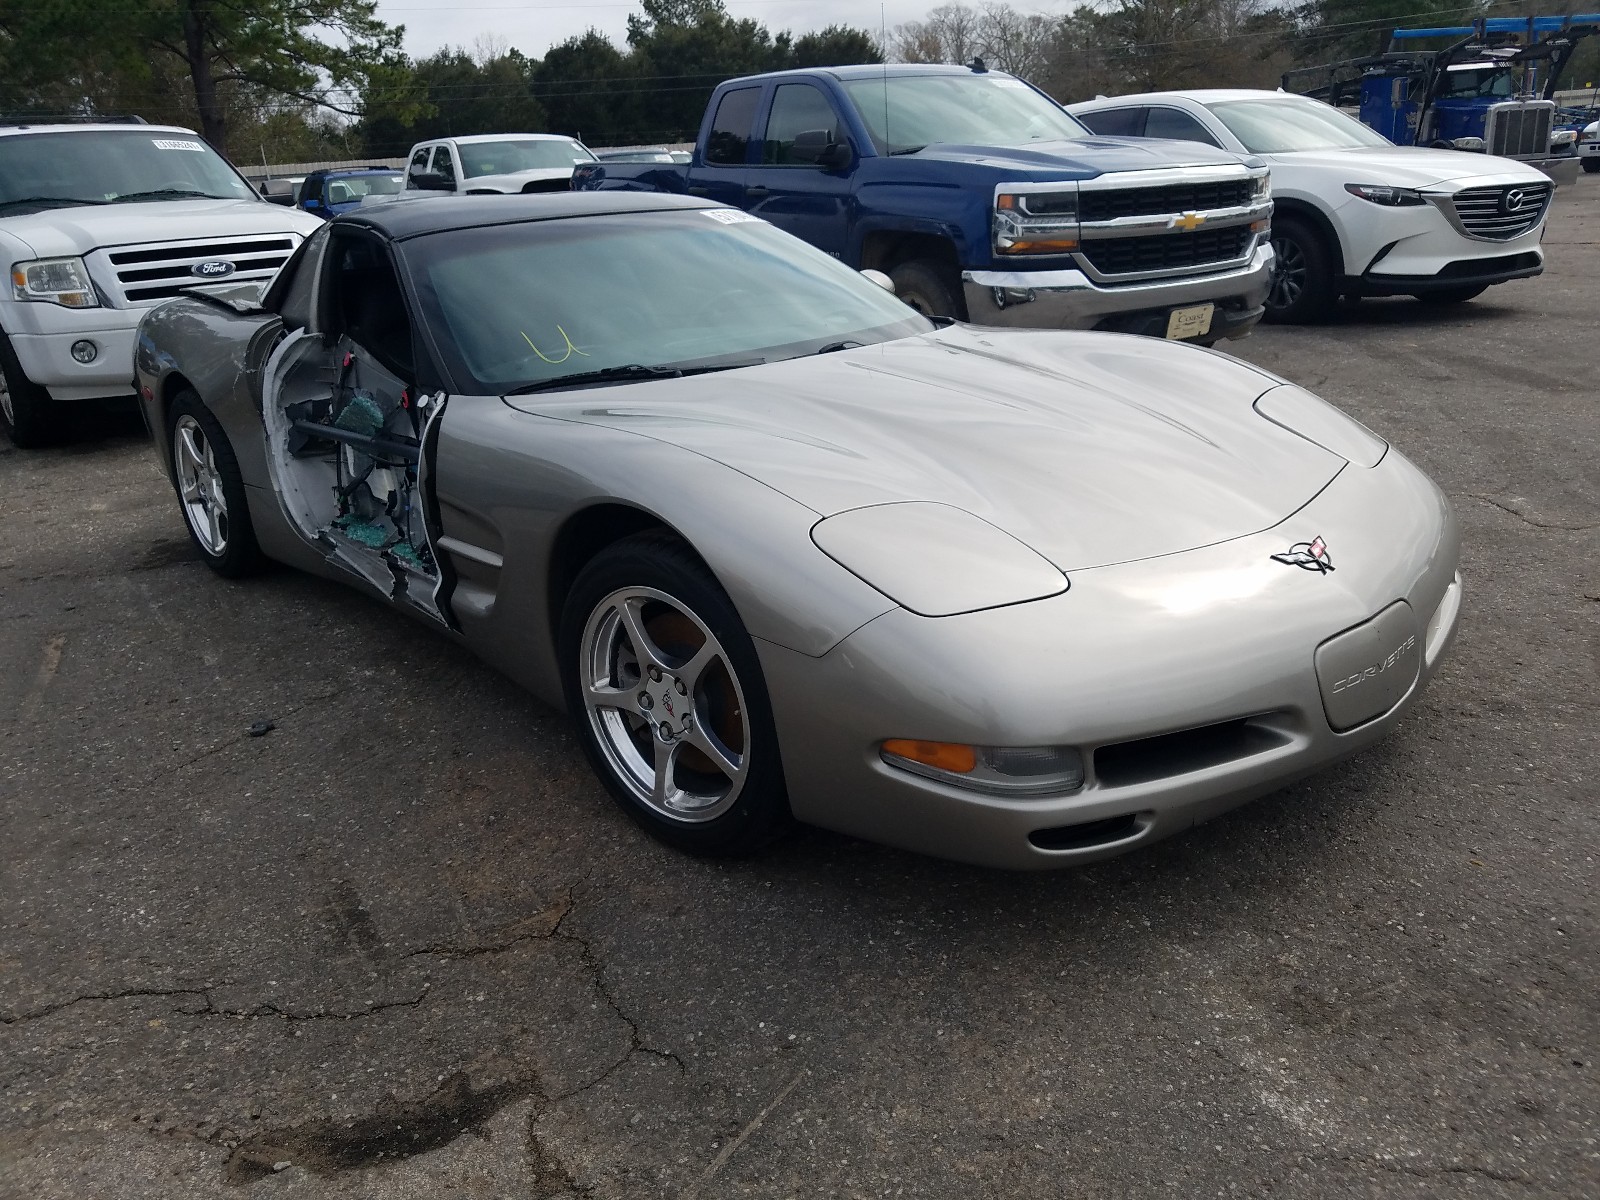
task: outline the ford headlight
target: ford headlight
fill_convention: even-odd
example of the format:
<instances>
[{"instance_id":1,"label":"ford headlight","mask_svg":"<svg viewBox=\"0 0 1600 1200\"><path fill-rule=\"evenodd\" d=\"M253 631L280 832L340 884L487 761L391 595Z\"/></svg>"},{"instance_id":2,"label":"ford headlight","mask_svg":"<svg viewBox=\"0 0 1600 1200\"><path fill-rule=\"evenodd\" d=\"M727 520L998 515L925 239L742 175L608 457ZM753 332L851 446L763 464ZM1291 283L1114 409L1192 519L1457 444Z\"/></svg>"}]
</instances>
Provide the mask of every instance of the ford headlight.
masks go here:
<instances>
[{"instance_id":1,"label":"ford headlight","mask_svg":"<svg viewBox=\"0 0 1600 1200\"><path fill-rule=\"evenodd\" d=\"M1351 194L1373 203L1391 207L1416 206L1426 204L1426 199L1415 189L1382 185L1350 183L1345 185L1345 190Z\"/></svg>"},{"instance_id":2,"label":"ford headlight","mask_svg":"<svg viewBox=\"0 0 1600 1200\"><path fill-rule=\"evenodd\" d=\"M57 258L22 262L12 265L11 274L14 299L20 302L37 302L52 303L71 308L91 308L101 306L85 264L80 258Z\"/></svg>"},{"instance_id":3,"label":"ford headlight","mask_svg":"<svg viewBox=\"0 0 1600 1200\"><path fill-rule=\"evenodd\" d=\"M1066 189L1049 188L1022 190L1020 185L1018 190L1002 189L996 193L993 223L993 247L996 254L1010 255L1067 253L1076 250L1079 244L1078 198L1075 185Z\"/></svg>"}]
</instances>

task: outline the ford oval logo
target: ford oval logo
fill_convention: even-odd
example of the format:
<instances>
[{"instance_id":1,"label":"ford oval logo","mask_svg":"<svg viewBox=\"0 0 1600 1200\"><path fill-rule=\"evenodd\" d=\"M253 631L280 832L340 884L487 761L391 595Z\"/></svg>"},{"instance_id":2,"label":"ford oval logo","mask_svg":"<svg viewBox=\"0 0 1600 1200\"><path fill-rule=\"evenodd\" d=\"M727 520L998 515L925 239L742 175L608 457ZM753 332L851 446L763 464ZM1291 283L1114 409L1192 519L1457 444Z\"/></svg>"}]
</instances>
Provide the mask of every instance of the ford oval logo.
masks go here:
<instances>
[{"instance_id":1,"label":"ford oval logo","mask_svg":"<svg viewBox=\"0 0 1600 1200\"><path fill-rule=\"evenodd\" d=\"M190 273L194 276L203 279L215 279L224 278L234 273L236 267L234 263L223 260L210 260L194 264L190 269Z\"/></svg>"}]
</instances>

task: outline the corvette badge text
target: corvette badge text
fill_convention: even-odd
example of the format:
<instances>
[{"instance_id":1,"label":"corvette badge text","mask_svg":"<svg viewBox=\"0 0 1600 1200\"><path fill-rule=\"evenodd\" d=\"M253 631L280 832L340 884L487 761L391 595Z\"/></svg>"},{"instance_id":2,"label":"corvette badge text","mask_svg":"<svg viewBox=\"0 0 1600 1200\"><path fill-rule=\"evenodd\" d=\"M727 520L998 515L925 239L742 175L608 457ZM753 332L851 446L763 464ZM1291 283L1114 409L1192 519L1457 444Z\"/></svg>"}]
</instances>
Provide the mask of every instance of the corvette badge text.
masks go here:
<instances>
[{"instance_id":1,"label":"corvette badge text","mask_svg":"<svg viewBox=\"0 0 1600 1200\"><path fill-rule=\"evenodd\" d=\"M1334 683L1331 689L1333 693L1344 691L1380 674L1394 665L1409 651L1416 646L1416 637L1414 633L1382 660L1376 664Z\"/></svg>"}]
</instances>

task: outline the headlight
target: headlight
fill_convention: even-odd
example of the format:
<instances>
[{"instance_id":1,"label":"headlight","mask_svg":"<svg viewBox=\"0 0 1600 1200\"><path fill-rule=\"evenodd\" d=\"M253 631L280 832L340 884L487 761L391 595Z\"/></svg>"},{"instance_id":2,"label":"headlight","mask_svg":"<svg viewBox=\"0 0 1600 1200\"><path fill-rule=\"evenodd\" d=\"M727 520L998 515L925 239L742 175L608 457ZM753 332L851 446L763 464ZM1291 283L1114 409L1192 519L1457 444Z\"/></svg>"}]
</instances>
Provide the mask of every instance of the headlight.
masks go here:
<instances>
[{"instance_id":1,"label":"headlight","mask_svg":"<svg viewBox=\"0 0 1600 1200\"><path fill-rule=\"evenodd\" d=\"M1571 144L1575 142L1577 138L1577 131L1570 130L1557 130L1552 132L1551 137L1551 146L1562 146Z\"/></svg>"},{"instance_id":2,"label":"headlight","mask_svg":"<svg viewBox=\"0 0 1600 1200\"><path fill-rule=\"evenodd\" d=\"M1284 384L1269 390L1256 400L1253 408L1264 418L1360 467L1371 468L1381 461L1389 448L1386 442L1346 413L1295 384Z\"/></svg>"},{"instance_id":3,"label":"headlight","mask_svg":"<svg viewBox=\"0 0 1600 1200\"><path fill-rule=\"evenodd\" d=\"M52 303L71 308L92 308L100 305L85 264L80 258L57 258L15 263L11 271L14 300Z\"/></svg>"},{"instance_id":4,"label":"headlight","mask_svg":"<svg viewBox=\"0 0 1600 1200\"><path fill-rule=\"evenodd\" d=\"M1079 233L1077 195L1075 187L1069 190L1050 190L1033 192L1003 191L996 194L993 227L993 245L996 253L1009 255L1066 253L1078 249Z\"/></svg>"},{"instance_id":5,"label":"headlight","mask_svg":"<svg viewBox=\"0 0 1600 1200\"><path fill-rule=\"evenodd\" d=\"M1458 150L1476 152L1484 151L1486 147L1484 139L1476 136L1466 136L1453 139L1452 146Z\"/></svg>"},{"instance_id":6,"label":"headlight","mask_svg":"<svg viewBox=\"0 0 1600 1200\"><path fill-rule=\"evenodd\" d=\"M1070 746L992 747L909 739L890 739L881 744L880 757L890 766L955 786L994 795L1022 797L1058 795L1079 790L1085 782L1082 753Z\"/></svg>"},{"instance_id":7,"label":"headlight","mask_svg":"<svg viewBox=\"0 0 1600 1200\"><path fill-rule=\"evenodd\" d=\"M1351 194L1368 201L1390 207L1415 206L1428 203L1417 190L1384 185L1346 184L1344 189Z\"/></svg>"},{"instance_id":8,"label":"headlight","mask_svg":"<svg viewBox=\"0 0 1600 1200\"><path fill-rule=\"evenodd\" d=\"M1250 194L1252 202L1260 201L1269 198L1271 193L1270 180L1270 173L1264 172L1251 177L1252 189Z\"/></svg>"}]
</instances>

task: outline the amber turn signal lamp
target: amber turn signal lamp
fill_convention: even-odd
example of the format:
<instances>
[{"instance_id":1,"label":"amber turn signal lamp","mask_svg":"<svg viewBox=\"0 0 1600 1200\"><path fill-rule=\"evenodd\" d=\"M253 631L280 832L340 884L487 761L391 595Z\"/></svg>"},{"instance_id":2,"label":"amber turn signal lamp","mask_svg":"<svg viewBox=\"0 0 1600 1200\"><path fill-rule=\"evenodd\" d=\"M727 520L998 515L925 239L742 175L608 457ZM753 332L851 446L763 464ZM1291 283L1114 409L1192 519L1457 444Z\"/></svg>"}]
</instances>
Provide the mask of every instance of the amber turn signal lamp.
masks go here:
<instances>
[{"instance_id":1,"label":"amber turn signal lamp","mask_svg":"<svg viewBox=\"0 0 1600 1200\"><path fill-rule=\"evenodd\" d=\"M977 767L977 753L975 747L968 745L909 739L889 739L882 744L882 752L944 771L961 774L972 772Z\"/></svg>"}]
</instances>

